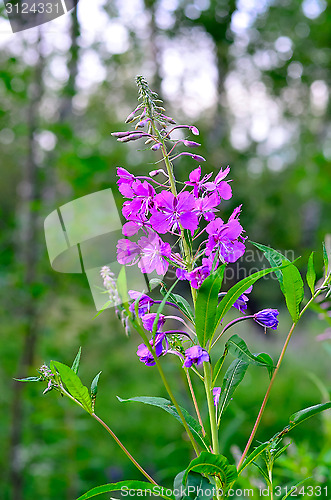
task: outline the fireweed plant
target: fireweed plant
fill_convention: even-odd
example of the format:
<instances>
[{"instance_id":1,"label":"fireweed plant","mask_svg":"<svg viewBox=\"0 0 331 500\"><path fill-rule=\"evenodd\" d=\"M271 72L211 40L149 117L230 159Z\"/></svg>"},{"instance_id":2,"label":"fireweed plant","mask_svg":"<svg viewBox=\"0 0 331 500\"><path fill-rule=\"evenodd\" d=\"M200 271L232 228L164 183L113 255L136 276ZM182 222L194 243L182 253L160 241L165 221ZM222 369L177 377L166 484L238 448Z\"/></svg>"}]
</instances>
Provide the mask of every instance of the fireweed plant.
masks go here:
<instances>
[{"instance_id":1,"label":"fireweed plant","mask_svg":"<svg viewBox=\"0 0 331 500\"><path fill-rule=\"evenodd\" d=\"M195 126L177 124L167 115L157 94L151 91L143 77L138 77L139 103L125 122L135 124L134 130L112 133L119 142L143 141L152 154L159 155L155 163L159 167L147 175L135 176L122 167L117 168L119 190L125 199L122 211L126 221L123 227L123 238L117 243L117 260L123 266L117 278L107 265L100 272L109 299L105 307L113 304L126 332L134 328L143 341L137 348L137 359L146 365L146 370L158 370L170 400L158 397L138 397L119 401L134 401L156 406L166 411L183 424L196 457L175 477L173 491L162 489L133 457L110 428L94 411L100 372L93 380L90 391L82 383L77 375L81 349L70 367L55 361L39 368L39 376L21 380L47 381L45 392L56 390L79 405L103 426L148 481L127 481L99 486L82 495L79 500L87 499L102 493L119 490L124 487L148 494L158 488L159 496L167 499L192 497L225 499L244 469L251 464L257 465L270 490L273 499L273 465L275 460L287 447L281 447L282 437L304 420L331 407L331 402L316 405L297 412L289 418L289 425L270 439L251 450L270 393L292 335L299 320L318 296L327 298L331 292L329 259L324 245L323 250L325 273L319 285L315 286L316 277L312 253L309 259L306 279L312 296L304 299L304 284L297 267L278 252L266 246L250 242L265 254L271 266L242 279L226 292L221 291L226 264L236 262L245 252L247 237L240 223L241 204L234 209L228 220L219 217L222 201L233 197L229 178L230 168L220 169L215 176L203 173L201 166L205 160L202 156L182 149L198 148L200 144L194 140L200 133ZM270 381L251 433L237 465L231 464L220 452L219 428L224 413L250 364L267 370ZM272 272L276 274L293 322L277 362L265 353L251 353L244 339L235 334L223 342L225 333L241 321L254 321L265 329L278 330L278 311L270 307L250 315L246 314L249 295L255 282ZM179 370L184 370L196 415L192 416L180 405L161 366L171 355L177 359ZM127 289L125 267L137 265L143 274L154 272L161 277L153 282L160 286L161 300L154 300L146 293ZM175 174L177 162L183 156L188 156L199 165L192 170L184 183L177 181ZM187 281L191 291L192 303L173 291L178 281ZM177 280L169 289L162 279L170 266L175 270ZM194 388L196 382L204 385L205 401L197 401ZM204 404L208 407L209 423L203 422L201 409ZM226 314L237 309L238 317L228 323ZM219 357L214 354L215 344L222 345L223 354ZM222 369L227 356L234 358L226 370ZM173 139L174 132L180 130L183 138ZM257 458L264 459L264 466L256 464ZM176 327L169 329L169 322Z\"/></svg>"}]
</instances>

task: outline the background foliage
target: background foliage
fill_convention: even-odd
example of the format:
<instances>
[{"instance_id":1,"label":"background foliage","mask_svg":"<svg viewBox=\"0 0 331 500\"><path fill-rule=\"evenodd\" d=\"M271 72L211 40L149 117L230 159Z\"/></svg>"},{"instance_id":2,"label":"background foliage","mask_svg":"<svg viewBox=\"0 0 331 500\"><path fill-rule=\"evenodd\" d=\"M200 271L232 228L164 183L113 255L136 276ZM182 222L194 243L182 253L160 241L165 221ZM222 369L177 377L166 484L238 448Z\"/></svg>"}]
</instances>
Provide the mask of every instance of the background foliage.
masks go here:
<instances>
[{"instance_id":1,"label":"background foliage","mask_svg":"<svg viewBox=\"0 0 331 500\"><path fill-rule=\"evenodd\" d=\"M188 447L176 449L174 443L183 429L173 420L150 407L121 405L115 396L164 395L157 378L135 357L137 338L126 339L112 310L93 320L95 310L85 276L56 273L50 268L43 235L43 220L55 208L78 197L112 186L115 194L115 166L123 165L134 173L152 171L151 154L118 143L108 135L114 130L124 130L123 121L136 102L135 74L143 74L164 99L169 114L182 123L192 122L199 127L208 171L230 164L235 198L223 205L226 217L236 204L243 203L242 223L251 239L307 259L311 249L320 251L320 242L330 230L331 140L329 85L331 78L331 9L327 0L237 0L164 0L96 1L80 0L78 10L49 24L14 35L9 33L5 12L0 19L0 68L2 181L0 185L0 269L2 314L0 363L1 441L0 474L4 499L73 499L85 490L103 482L139 477L117 447L105 438L104 431L76 408L52 394L41 397L41 387L14 383L13 377L33 375L42 362L57 359L69 364L81 344L83 348L82 378L88 381L101 369L98 405L100 413L149 470L165 484L189 462ZM257 439L268 438L287 423L287 417L294 411L326 399L330 383L330 332L323 335L325 324L312 315L298 329L264 417L264 427ZM284 483L312 475L316 484L330 481L330 417L324 414L323 419L309 421L293 434L294 443L282 460L285 469L277 468ZM223 452L234 460L251 427L268 380L256 379L253 367L225 415ZM257 351L267 350L277 357L290 317L284 312L282 329L265 337L259 328L237 329ZM277 283L267 279L256 287L250 302L252 309L283 306ZM264 264L256 259L241 262L241 271ZM178 175L184 179L192 165L182 159ZM178 392L184 394L184 381L173 380ZM171 363L164 365L171 378L176 367ZM317 267L322 271L322 260L317 256Z\"/></svg>"}]
</instances>

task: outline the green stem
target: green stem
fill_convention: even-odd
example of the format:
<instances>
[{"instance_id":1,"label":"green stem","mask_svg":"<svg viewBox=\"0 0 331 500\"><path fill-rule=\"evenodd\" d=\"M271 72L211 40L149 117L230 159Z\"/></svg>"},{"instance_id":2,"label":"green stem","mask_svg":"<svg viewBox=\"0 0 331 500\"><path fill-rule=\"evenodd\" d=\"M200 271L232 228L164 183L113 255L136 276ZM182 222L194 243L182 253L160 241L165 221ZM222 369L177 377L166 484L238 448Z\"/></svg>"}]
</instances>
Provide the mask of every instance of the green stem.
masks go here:
<instances>
[{"instance_id":1,"label":"green stem","mask_svg":"<svg viewBox=\"0 0 331 500\"><path fill-rule=\"evenodd\" d=\"M217 425L215 408L213 398L212 390L211 369L210 363L203 362L204 374L204 381L207 400L209 414L211 431L213 452L217 455L219 453L218 432Z\"/></svg>"},{"instance_id":2,"label":"green stem","mask_svg":"<svg viewBox=\"0 0 331 500\"><path fill-rule=\"evenodd\" d=\"M298 318L296 322L293 323L287 337L280 355L274 372L268 387L256 420L250 436L238 465L238 471L241 466L248 452L257 430L263 415L265 407L267 403L271 389L283 359L293 332L299 320L310 305L322 291L321 289L318 289L312 297L301 311ZM322 287L324 286L324 282Z\"/></svg>"},{"instance_id":3,"label":"green stem","mask_svg":"<svg viewBox=\"0 0 331 500\"><path fill-rule=\"evenodd\" d=\"M116 442L127 456L129 459L146 478L153 484L157 485L156 481L146 472L134 458L116 435L103 420L94 413L89 414L95 419L103 426ZM61 392L86 411L82 404L76 399L67 391L66 391L62 385L60 387Z\"/></svg>"},{"instance_id":4,"label":"green stem","mask_svg":"<svg viewBox=\"0 0 331 500\"><path fill-rule=\"evenodd\" d=\"M175 407L185 429L187 433L193 447L198 457L199 454L199 449L192 433L185 419L181 409L174 395L166 378L158 357L156 355L155 351L152 347L143 329L137 321L133 321L134 326L142 338L146 346L152 354L163 383L166 389L171 400Z\"/></svg>"},{"instance_id":5,"label":"green stem","mask_svg":"<svg viewBox=\"0 0 331 500\"><path fill-rule=\"evenodd\" d=\"M156 481L145 471L133 457L130 453L111 429L108 426L103 420L94 413L91 413L92 417L100 423L112 437L120 447L129 459L146 478L150 482L155 485L157 485Z\"/></svg>"}]
</instances>

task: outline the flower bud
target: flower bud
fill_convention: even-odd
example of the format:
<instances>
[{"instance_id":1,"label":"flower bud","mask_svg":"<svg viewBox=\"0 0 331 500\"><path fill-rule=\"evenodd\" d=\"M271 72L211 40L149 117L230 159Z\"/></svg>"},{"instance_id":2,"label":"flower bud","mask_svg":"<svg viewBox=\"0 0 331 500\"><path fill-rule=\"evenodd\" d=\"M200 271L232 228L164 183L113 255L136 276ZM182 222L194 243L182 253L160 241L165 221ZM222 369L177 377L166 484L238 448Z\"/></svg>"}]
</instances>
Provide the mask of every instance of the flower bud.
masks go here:
<instances>
[{"instance_id":1,"label":"flower bud","mask_svg":"<svg viewBox=\"0 0 331 500\"><path fill-rule=\"evenodd\" d=\"M197 127L193 126L190 126L189 129L192 133L194 135L199 135L199 129L198 131Z\"/></svg>"},{"instance_id":2,"label":"flower bud","mask_svg":"<svg viewBox=\"0 0 331 500\"><path fill-rule=\"evenodd\" d=\"M139 139L145 136L144 135L143 133L135 133L137 134L132 134L126 137L116 139L118 140L116 141L123 142L127 142Z\"/></svg>"},{"instance_id":3,"label":"flower bud","mask_svg":"<svg viewBox=\"0 0 331 500\"><path fill-rule=\"evenodd\" d=\"M162 143L161 142L157 142L159 143L155 143L150 149L153 151L155 151L159 150L162 145Z\"/></svg>"},{"instance_id":4,"label":"flower bud","mask_svg":"<svg viewBox=\"0 0 331 500\"><path fill-rule=\"evenodd\" d=\"M119 138L125 137L129 135L130 135L131 132L129 131L125 132L114 132L110 134L113 136Z\"/></svg>"},{"instance_id":5,"label":"flower bud","mask_svg":"<svg viewBox=\"0 0 331 500\"><path fill-rule=\"evenodd\" d=\"M151 118L147 118L143 120L141 120L136 124L136 128L142 128L149 123L150 119Z\"/></svg>"},{"instance_id":6,"label":"flower bud","mask_svg":"<svg viewBox=\"0 0 331 500\"><path fill-rule=\"evenodd\" d=\"M183 144L188 147L197 147L201 146L201 144L194 141L184 140L183 139Z\"/></svg>"}]
</instances>

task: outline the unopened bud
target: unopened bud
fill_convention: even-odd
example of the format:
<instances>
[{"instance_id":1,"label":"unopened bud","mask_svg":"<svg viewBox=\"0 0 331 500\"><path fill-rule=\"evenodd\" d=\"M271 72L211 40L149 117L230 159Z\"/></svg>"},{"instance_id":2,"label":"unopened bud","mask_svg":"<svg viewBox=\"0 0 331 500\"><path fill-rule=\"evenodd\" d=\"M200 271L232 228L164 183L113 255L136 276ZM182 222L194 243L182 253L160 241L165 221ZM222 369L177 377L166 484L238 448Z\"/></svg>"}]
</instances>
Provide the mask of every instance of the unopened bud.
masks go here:
<instances>
[{"instance_id":1,"label":"unopened bud","mask_svg":"<svg viewBox=\"0 0 331 500\"><path fill-rule=\"evenodd\" d=\"M169 177L167 173L161 168L161 169L151 171L150 173L149 171L149 176L153 177L159 174L160 173L162 173L164 176Z\"/></svg>"},{"instance_id":2,"label":"unopened bud","mask_svg":"<svg viewBox=\"0 0 331 500\"><path fill-rule=\"evenodd\" d=\"M150 148L152 151L156 151L159 150L162 145L162 144L163 143L159 142L155 144Z\"/></svg>"},{"instance_id":3,"label":"unopened bud","mask_svg":"<svg viewBox=\"0 0 331 500\"><path fill-rule=\"evenodd\" d=\"M115 132L111 133L111 135L118 138L119 136L120 138L128 136L131 132L127 132L129 131L125 132Z\"/></svg>"},{"instance_id":4,"label":"unopened bud","mask_svg":"<svg viewBox=\"0 0 331 500\"><path fill-rule=\"evenodd\" d=\"M173 118L167 116L163 114L161 116L163 120L164 120L171 124L176 124L176 123Z\"/></svg>"},{"instance_id":5,"label":"unopened bud","mask_svg":"<svg viewBox=\"0 0 331 500\"><path fill-rule=\"evenodd\" d=\"M137 134L132 134L128 136L122 138L118 138L117 141L122 142L127 142L139 139L145 136L141 133L135 133Z\"/></svg>"},{"instance_id":6,"label":"unopened bud","mask_svg":"<svg viewBox=\"0 0 331 500\"><path fill-rule=\"evenodd\" d=\"M150 119L148 118L145 119L140 121L136 124L136 128L142 128L150 122Z\"/></svg>"},{"instance_id":7,"label":"unopened bud","mask_svg":"<svg viewBox=\"0 0 331 500\"><path fill-rule=\"evenodd\" d=\"M201 146L201 144L194 141L184 140L183 139L183 144L188 147L197 147Z\"/></svg>"},{"instance_id":8,"label":"unopened bud","mask_svg":"<svg viewBox=\"0 0 331 500\"><path fill-rule=\"evenodd\" d=\"M199 129L198 131L197 127L193 126L190 126L189 129L192 133L194 135L199 135Z\"/></svg>"}]
</instances>

